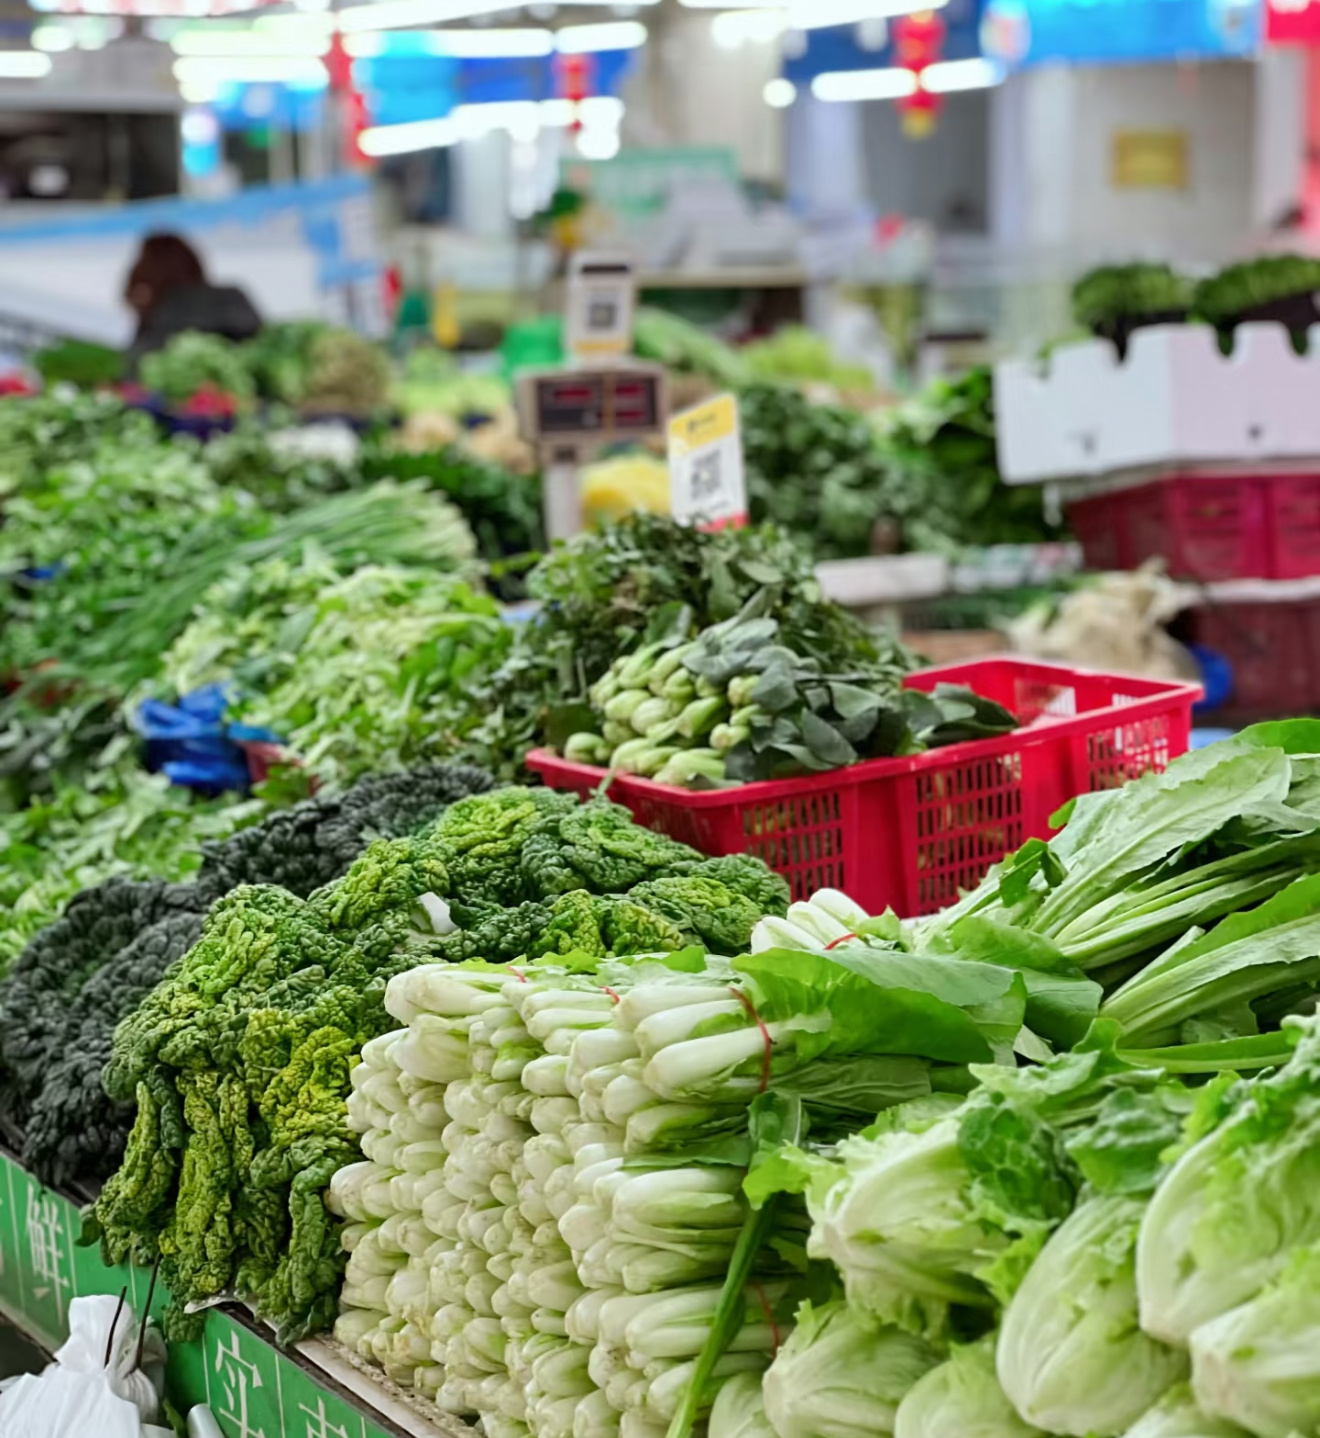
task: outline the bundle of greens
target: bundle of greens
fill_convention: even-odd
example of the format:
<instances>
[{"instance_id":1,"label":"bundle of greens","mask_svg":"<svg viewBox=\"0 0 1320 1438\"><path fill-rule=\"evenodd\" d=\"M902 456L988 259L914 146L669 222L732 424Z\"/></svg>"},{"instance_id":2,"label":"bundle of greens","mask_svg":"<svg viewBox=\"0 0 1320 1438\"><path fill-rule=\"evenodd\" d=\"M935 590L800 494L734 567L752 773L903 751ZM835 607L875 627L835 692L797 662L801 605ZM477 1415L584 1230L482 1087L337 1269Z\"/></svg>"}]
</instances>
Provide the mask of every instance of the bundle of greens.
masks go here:
<instances>
[{"instance_id":1,"label":"bundle of greens","mask_svg":"<svg viewBox=\"0 0 1320 1438\"><path fill-rule=\"evenodd\" d=\"M194 620L164 658L163 676L179 696L213 682L226 682L232 695L230 713L236 720L279 734L319 780L338 787L366 773L447 757L477 720L467 694L500 660L512 638L491 600L460 581L415 570L367 566L342 579L325 557L308 550L296 566L277 559L232 575L212 590Z\"/></svg>"},{"instance_id":2,"label":"bundle of greens","mask_svg":"<svg viewBox=\"0 0 1320 1438\"><path fill-rule=\"evenodd\" d=\"M0 397L0 499L9 507L8 495L20 494L30 485L45 486L48 472L64 470L78 462L91 460L104 445L113 444L139 450L152 447L158 442L154 422L144 413L127 407L119 398L105 394L51 394L32 397Z\"/></svg>"},{"instance_id":3,"label":"bundle of greens","mask_svg":"<svg viewBox=\"0 0 1320 1438\"><path fill-rule=\"evenodd\" d=\"M797 652L815 654L824 667L882 678L910 668L910 657L894 640L874 635L848 611L823 599L809 560L791 540L769 525L707 533L657 516L633 515L597 534L583 534L551 551L528 577L529 592L542 605L539 615L517 631L509 656L480 700L488 715L464 746L472 760L502 775L516 773L527 750L539 742L561 743L594 723L587 692L619 658L688 624L699 630L734 616L762 588L772 589L771 615L779 621L782 641Z\"/></svg>"},{"instance_id":4,"label":"bundle of greens","mask_svg":"<svg viewBox=\"0 0 1320 1438\"><path fill-rule=\"evenodd\" d=\"M815 658L796 653L780 641L780 623L769 615L774 595L763 590L737 615L688 641L682 627L616 663L590 691L601 731L575 733L565 744L566 757L676 784L718 785L820 772L858 762L1011 731L1017 722L1007 710L964 689L940 684L932 694L900 689L897 671L878 683L868 673L827 673Z\"/></svg>"},{"instance_id":5,"label":"bundle of greens","mask_svg":"<svg viewBox=\"0 0 1320 1438\"><path fill-rule=\"evenodd\" d=\"M267 322L257 336L240 347L240 356L250 375L257 394L262 399L294 407L302 403L308 391L315 345L330 328L325 322L314 320Z\"/></svg>"},{"instance_id":6,"label":"bundle of greens","mask_svg":"<svg viewBox=\"0 0 1320 1438\"><path fill-rule=\"evenodd\" d=\"M1264 316L1251 314L1263 307L1282 305L1289 301L1297 301L1296 319L1303 324L1316 314L1313 297L1320 288L1320 260L1308 256L1290 255L1266 255L1232 265L1199 283L1195 291L1193 305L1196 316L1222 329L1241 319Z\"/></svg>"},{"instance_id":7,"label":"bundle of greens","mask_svg":"<svg viewBox=\"0 0 1320 1438\"><path fill-rule=\"evenodd\" d=\"M32 363L46 386L69 383L80 389L90 390L115 384L123 377L125 358L120 351L87 341L65 340L38 351L32 358Z\"/></svg>"},{"instance_id":8,"label":"bundle of greens","mask_svg":"<svg viewBox=\"0 0 1320 1438\"><path fill-rule=\"evenodd\" d=\"M663 937L688 933L703 902L735 953L750 940L750 913L787 896L784 886L755 861L717 862L716 880L693 850L633 825L626 811L599 801L584 806L544 790L506 789L456 802L438 821L409 838L378 841L339 879L303 900L276 886L241 886L210 910L201 940L118 1028L104 1083L111 1098L138 1105L123 1164L106 1186L94 1212L110 1257L162 1260L162 1274L179 1306L229 1292L248 1298L290 1338L331 1322L343 1263L336 1227L321 1200L331 1175L358 1155L346 1108L349 1071L360 1049L389 1025L383 1001L386 981L426 960L432 943L443 956L456 928L510 929L523 953L572 944L583 916L603 918L616 942L664 948ZM669 879L689 883L656 892L689 917L687 930L647 901L652 887ZM592 901L638 889L638 899L607 913ZM739 892L753 897L739 929L729 913ZM541 919L529 922L528 905L544 905Z\"/></svg>"},{"instance_id":9,"label":"bundle of greens","mask_svg":"<svg viewBox=\"0 0 1320 1438\"><path fill-rule=\"evenodd\" d=\"M874 375L864 366L839 362L826 338L803 326L791 325L780 329L771 336L745 346L740 354L755 383L812 383L864 394L875 389Z\"/></svg>"},{"instance_id":10,"label":"bundle of greens","mask_svg":"<svg viewBox=\"0 0 1320 1438\"><path fill-rule=\"evenodd\" d=\"M300 407L307 414L345 416L365 421L379 416L387 409L392 375L388 358L381 347L349 330L328 329L311 338L307 359Z\"/></svg>"},{"instance_id":11,"label":"bundle of greens","mask_svg":"<svg viewBox=\"0 0 1320 1438\"><path fill-rule=\"evenodd\" d=\"M217 391L241 404L248 404L255 398L256 388L240 347L220 336L188 330L174 337L161 349L145 356L139 370L142 385L171 404L182 404L204 391Z\"/></svg>"},{"instance_id":12,"label":"bundle of greens","mask_svg":"<svg viewBox=\"0 0 1320 1438\"><path fill-rule=\"evenodd\" d=\"M1193 1072L1207 1047L1247 1040L1286 1056L1286 1045L1277 1032L1281 1019L1320 991L1320 807L1315 799L1320 750L1320 723L1302 720L1258 726L1228 741L1178 759L1163 775L1149 774L1116 790L1085 795L1075 802L1061 833L1049 842L1031 841L990 875L980 889L922 926L927 939L956 935L964 919L1012 925L1046 953L1099 979L1109 991L1100 1012L1120 1024L1129 1045L1165 1050L1168 1065Z\"/></svg>"},{"instance_id":13,"label":"bundle of greens","mask_svg":"<svg viewBox=\"0 0 1320 1438\"><path fill-rule=\"evenodd\" d=\"M634 332L634 349L640 357L660 363L676 373L701 375L724 388L740 390L752 381L753 373L739 353L707 330L670 312L643 306L636 312Z\"/></svg>"},{"instance_id":14,"label":"bundle of greens","mask_svg":"<svg viewBox=\"0 0 1320 1438\"><path fill-rule=\"evenodd\" d=\"M490 788L490 777L461 765L439 767L365 779L339 797L319 797L275 814L229 839L205 843L194 882L172 884L114 878L74 896L59 919L32 938L0 985L0 1013L5 1019L0 1051L7 1117L23 1131L23 1160L46 1182L104 1178L119 1166L133 1110L108 1098L101 1089L101 1074L110 1057L113 1031L200 937L203 917L213 902L243 884L275 884L302 898L345 873L372 840L407 836L435 820L452 801Z\"/></svg>"},{"instance_id":15,"label":"bundle of greens","mask_svg":"<svg viewBox=\"0 0 1320 1438\"><path fill-rule=\"evenodd\" d=\"M740 400L748 495L753 520L773 522L788 532L807 534L816 559L855 557L872 552L875 525L883 518L901 527L919 512L920 497L894 483L883 462L870 423L849 410L815 404L793 388L758 384L745 390Z\"/></svg>"},{"instance_id":16,"label":"bundle of greens","mask_svg":"<svg viewBox=\"0 0 1320 1438\"><path fill-rule=\"evenodd\" d=\"M948 552L972 545L1039 543L1060 539L1062 528L1047 518L1038 489L1005 484L999 474L996 450L992 372L985 366L972 368L955 380L937 379L915 397L881 414L878 421L880 451L893 493L903 496L904 538L908 548Z\"/></svg>"},{"instance_id":17,"label":"bundle of greens","mask_svg":"<svg viewBox=\"0 0 1320 1438\"><path fill-rule=\"evenodd\" d=\"M1074 317L1078 324L1100 336L1112 338L1123 336L1136 324L1160 321L1174 321L1185 318L1193 299L1194 283L1165 264L1151 262L1097 267L1082 276L1073 287L1072 302Z\"/></svg>"}]
</instances>

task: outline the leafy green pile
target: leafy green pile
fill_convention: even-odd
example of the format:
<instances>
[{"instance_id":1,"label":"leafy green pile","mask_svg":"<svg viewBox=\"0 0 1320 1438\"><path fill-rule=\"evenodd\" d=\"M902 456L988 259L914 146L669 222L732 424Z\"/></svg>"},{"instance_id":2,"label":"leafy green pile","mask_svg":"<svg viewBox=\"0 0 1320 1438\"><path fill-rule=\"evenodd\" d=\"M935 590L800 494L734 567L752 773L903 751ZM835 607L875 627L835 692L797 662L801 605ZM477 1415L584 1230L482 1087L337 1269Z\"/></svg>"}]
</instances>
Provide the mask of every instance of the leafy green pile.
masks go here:
<instances>
[{"instance_id":1,"label":"leafy green pile","mask_svg":"<svg viewBox=\"0 0 1320 1438\"><path fill-rule=\"evenodd\" d=\"M896 667L881 679L869 672L828 673L814 656L798 653L781 642L779 622L767 614L774 597L768 589L753 597L740 613L689 640L684 625L616 663L590 691L601 731L574 733L565 746L566 757L676 784L714 785L790 777L963 740L1007 733L1017 724L1012 714L964 689L941 685L931 695L900 689L901 670Z\"/></svg>"},{"instance_id":2,"label":"leafy green pile","mask_svg":"<svg viewBox=\"0 0 1320 1438\"><path fill-rule=\"evenodd\" d=\"M1170 320L1184 318L1191 305L1194 287L1191 281L1164 263L1134 263L1125 265L1102 266L1090 271L1077 281L1072 292L1073 313L1077 323L1098 335L1114 337L1123 325L1157 316Z\"/></svg>"},{"instance_id":3,"label":"leafy green pile","mask_svg":"<svg viewBox=\"0 0 1320 1438\"><path fill-rule=\"evenodd\" d=\"M138 449L157 444L156 428L150 417L106 393L0 398L0 498L9 509L8 497L33 485L44 486L51 471L61 471L75 463L92 459L104 445L114 443Z\"/></svg>"},{"instance_id":4,"label":"leafy green pile","mask_svg":"<svg viewBox=\"0 0 1320 1438\"><path fill-rule=\"evenodd\" d=\"M388 357L380 346L348 330L330 329L314 337L309 348L305 382L299 406L305 413L351 417L364 420L377 417L387 408L392 375Z\"/></svg>"},{"instance_id":5,"label":"leafy green pile","mask_svg":"<svg viewBox=\"0 0 1320 1438\"><path fill-rule=\"evenodd\" d=\"M161 349L145 356L140 364L140 377L144 387L172 404L182 404L204 390L214 389L243 404L255 399L256 388L251 374L243 359L241 347L219 336L193 331L187 331L174 337Z\"/></svg>"},{"instance_id":6,"label":"leafy green pile","mask_svg":"<svg viewBox=\"0 0 1320 1438\"><path fill-rule=\"evenodd\" d=\"M992 372L986 367L976 367L955 380L936 379L924 391L886 414L880 422L880 450L893 490L905 496L904 540L909 548L948 552L972 545L1041 543L1061 538L1061 529L1047 520L1039 491L1032 486L1008 486L1000 477L996 454Z\"/></svg>"},{"instance_id":7,"label":"leafy green pile","mask_svg":"<svg viewBox=\"0 0 1320 1438\"><path fill-rule=\"evenodd\" d=\"M358 1155L346 1108L350 1070L362 1045L389 1027L383 1001L386 980L429 956L425 931L504 924L527 953L544 943L572 948L578 931L568 914L593 916L596 899L669 879L692 884L688 912L710 898L717 917L743 889L756 898L727 937L735 952L749 941L751 912L787 897L785 887L754 861L713 861L721 878L701 882L710 862L682 845L633 825L626 811L599 801L586 805L543 790L506 789L458 802L437 822L410 838L378 841L338 880L302 900L277 886L240 887L211 909L200 941L117 1030L105 1088L117 1101L137 1101L137 1114L122 1166L104 1189L94 1214L111 1258L161 1259L163 1276L179 1306L230 1292L251 1300L289 1339L331 1322L343 1266L336 1228L321 1195L332 1174ZM605 918L616 942L656 948L664 935L684 932L642 899ZM541 905L541 919L530 924L526 904Z\"/></svg>"},{"instance_id":8,"label":"leafy green pile","mask_svg":"<svg viewBox=\"0 0 1320 1438\"><path fill-rule=\"evenodd\" d=\"M634 331L634 350L640 357L659 363L678 373L700 375L725 388L741 389L753 380L752 372L739 353L702 327L665 310L643 307L636 312Z\"/></svg>"},{"instance_id":9,"label":"leafy green pile","mask_svg":"<svg viewBox=\"0 0 1320 1438\"><path fill-rule=\"evenodd\" d=\"M38 351L31 360L46 386L69 384L88 390L115 384L123 377L124 358L121 352L98 344L75 340L65 340Z\"/></svg>"},{"instance_id":10,"label":"leafy green pile","mask_svg":"<svg viewBox=\"0 0 1320 1438\"><path fill-rule=\"evenodd\" d=\"M315 344L330 328L325 322L313 320L267 322L256 337L240 345L240 356L250 375L257 394L262 399L294 407L302 403L308 391Z\"/></svg>"},{"instance_id":11,"label":"leafy green pile","mask_svg":"<svg viewBox=\"0 0 1320 1438\"><path fill-rule=\"evenodd\" d=\"M745 390L740 399L749 504L753 520L771 522L788 532L806 535L817 559L854 557L872 552L875 525L883 518L900 525L918 512L919 497L892 483L869 423L849 409L814 404L794 388L757 384Z\"/></svg>"},{"instance_id":12,"label":"leafy green pile","mask_svg":"<svg viewBox=\"0 0 1320 1438\"><path fill-rule=\"evenodd\" d=\"M1194 297L1194 310L1197 316L1217 326L1226 326L1241 318L1252 308L1294 298L1305 299L1320 291L1320 260L1308 256L1290 255L1266 255L1230 266L1197 284Z\"/></svg>"},{"instance_id":13,"label":"leafy green pile","mask_svg":"<svg viewBox=\"0 0 1320 1438\"><path fill-rule=\"evenodd\" d=\"M104 1178L119 1165L133 1112L102 1092L101 1073L110 1057L113 1031L200 937L203 917L213 901L243 884L277 884L302 898L343 874L375 837L405 837L435 819L453 800L484 791L492 782L479 771L457 766L439 766L361 781L339 797L319 797L274 814L223 842L209 842L191 856L196 877L188 883L112 878L74 895L61 916L31 940L0 983L0 1013L4 1018L0 1057L7 1116L24 1130L23 1160L46 1182Z\"/></svg>"},{"instance_id":14,"label":"leafy green pile","mask_svg":"<svg viewBox=\"0 0 1320 1438\"><path fill-rule=\"evenodd\" d=\"M702 629L733 616L763 587L774 591L770 614L780 622L783 642L801 653L814 653L827 668L885 675L911 664L896 642L873 634L849 612L822 597L810 561L792 540L770 525L707 533L662 517L637 514L594 534L583 534L549 552L528 577L529 592L540 604L540 614L517 629L509 656L479 698L486 716L464 746L471 760L504 777L518 773L526 750L541 742L564 743L572 733L593 727L588 691L618 659L674 629L676 619Z\"/></svg>"},{"instance_id":15,"label":"leafy green pile","mask_svg":"<svg viewBox=\"0 0 1320 1438\"><path fill-rule=\"evenodd\" d=\"M844 364L839 361L825 338L804 326L785 326L769 337L745 346L740 353L754 381L760 383L796 382L828 385L838 389L866 393L875 389L874 375L865 366Z\"/></svg>"}]
</instances>

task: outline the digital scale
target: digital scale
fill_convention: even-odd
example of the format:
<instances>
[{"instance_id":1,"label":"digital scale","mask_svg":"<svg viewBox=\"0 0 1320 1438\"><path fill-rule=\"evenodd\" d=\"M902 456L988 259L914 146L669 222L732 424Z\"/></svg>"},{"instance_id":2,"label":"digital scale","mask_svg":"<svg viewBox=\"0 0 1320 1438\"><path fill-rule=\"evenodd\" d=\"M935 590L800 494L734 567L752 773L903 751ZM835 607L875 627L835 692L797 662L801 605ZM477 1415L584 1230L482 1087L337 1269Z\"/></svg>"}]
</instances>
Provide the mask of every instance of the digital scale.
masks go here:
<instances>
[{"instance_id":1,"label":"digital scale","mask_svg":"<svg viewBox=\"0 0 1320 1438\"><path fill-rule=\"evenodd\" d=\"M566 368L526 372L518 377L517 402L522 432L541 451L545 527L548 540L569 538L583 528L579 481L579 469L593 461L602 450L618 443L650 439L664 430L668 420L667 376L664 367L635 360L602 368Z\"/></svg>"}]
</instances>

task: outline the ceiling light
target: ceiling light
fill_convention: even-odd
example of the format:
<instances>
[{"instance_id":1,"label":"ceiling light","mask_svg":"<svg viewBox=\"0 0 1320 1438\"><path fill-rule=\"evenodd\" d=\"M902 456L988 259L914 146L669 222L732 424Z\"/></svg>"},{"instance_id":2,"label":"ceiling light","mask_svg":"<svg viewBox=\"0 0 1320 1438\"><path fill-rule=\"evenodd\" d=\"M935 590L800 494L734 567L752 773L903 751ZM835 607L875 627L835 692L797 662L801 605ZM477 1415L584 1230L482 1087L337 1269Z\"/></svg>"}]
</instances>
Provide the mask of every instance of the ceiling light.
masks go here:
<instances>
[{"instance_id":1,"label":"ceiling light","mask_svg":"<svg viewBox=\"0 0 1320 1438\"><path fill-rule=\"evenodd\" d=\"M625 113L624 101L612 96L596 96L585 98L577 103L577 116L583 126L590 129L617 130L621 124Z\"/></svg>"},{"instance_id":2,"label":"ceiling light","mask_svg":"<svg viewBox=\"0 0 1320 1438\"><path fill-rule=\"evenodd\" d=\"M933 63L922 70L920 76L921 87L932 93L944 93L993 87L1001 83L1005 77L1004 67L994 60L982 57L973 57L966 59Z\"/></svg>"},{"instance_id":3,"label":"ceiling light","mask_svg":"<svg viewBox=\"0 0 1320 1438\"><path fill-rule=\"evenodd\" d=\"M328 82L326 69L320 60L314 57L286 56L191 56L175 60L172 71L181 85L272 83L300 84L312 88L323 89Z\"/></svg>"},{"instance_id":4,"label":"ceiling light","mask_svg":"<svg viewBox=\"0 0 1320 1438\"><path fill-rule=\"evenodd\" d=\"M619 152L621 147L619 137L616 131L605 129L583 129L576 138L576 149L583 159L602 161L613 159Z\"/></svg>"},{"instance_id":5,"label":"ceiling light","mask_svg":"<svg viewBox=\"0 0 1320 1438\"><path fill-rule=\"evenodd\" d=\"M346 33L415 26L443 24L447 22L493 15L520 8L514 0L462 0L374 0L374 3L350 5L339 13L340 26ZM573 4L581 6L613 6L615 0L572 0ZM661 0L633 0L634 5L657 5Z\"/></svg>"},{"instance_id":6,"label":"ceiling light","mask_svg":"<svg viewBox=\"0 0 1320 1438\"><path fill-rule=\"evenodd\" d=\"M833 72L826 72L816 76L812 82L812 95L823 101L857 101L895 99L914 94L917 88L916 77L913 71L898 66L882 69Z\"/></svg>"},{"instance_id":7,"label":"ceiling light","mask_svg":"<svg viewBox=\"0 0 1320 1438\"><path fill-rule=\"evenodd\" d=\"M457 127L451 117L365 129L358 138L358 145L363 154L375 158L453 146L460 138Z\"/></svg>"},{"instance_id":8,"label":"ceiling light","mask_svg":"<svg viewBox=\"0 0 1320 1438\"><path fill-rule=\"evenodd\" d=\"M543 128L566 128L572 126L577 120L577 106L574 101L564 98L554 98L541 101L538 108L540 122Z\"/></svg>"},{"instance_id":9,"label":"ceiling light","mask_svg":"<svg viewBox=\"0 0 1320 1438\"><path fill-rule=\"evenodd\" d=\"M589 24L567 26L555 32L555 46L561 54L572 55L637 49L646 43L648 31L644 25L636 21L621 21L611 23Z\"/></svg>"},{"instance_id":10,"label":"ceiling light","mask_svg":"<svg viewBox=\"0 0 1320 1438\"><path fill-rule=\"evenodd\" d=\"M713 17L711 21L711 39L719 49L735 51L747 44L769 44L779 39L787 27L786 13L781 9L762 8L758 9L726 11Z\"/></svg>"},{"instance_id":11,"label":"ceiling light","mask_svg":"<svg viewBox=\"0 0 1320 1438\"><path fill-rule=\"evenodd\" d=\"M789 80L781 77L768 81L763 90L763 98L770 107L776 109L785 109L793 104L797 96L797 87Z\"/></svg>"},{"instance_id":12,"label":"ceiling light","mask_svg":"<svg viewBox=\"0 0 1320 1438\"><path fill-rule=\"evenodd\" d=\"M175 53L182 56L241 57L254 56L277 57L295 56L317 58L329 52L330 36L324 31L303 32L259 31L251 27L234 27L222 25L211 27L191 26L175 35L170 43Z\"/></svg>"},{"instance_id":13,"label":"ceiling light","mask_svg":"<svg viewBox=\"0 0 1320 1438\"><path fill-rule=\"evenodd\" d=\"M0 50L0 78L35 79L46 75L52 70L52 62L49 55L33 50Z\"/></svg>"},{"instance_id":14,"label":"ceiling light","mask_svg":"<svg viewBox=\"0 0 1320 1438\"><path fill-rule=\"evenodd\" d=\"M50 53L57 53L72 49L75 42L73 32L68 27L55 24L41 24L33 28L31 35L31 43L35 50Z\"/></svg>"}]
</instances>

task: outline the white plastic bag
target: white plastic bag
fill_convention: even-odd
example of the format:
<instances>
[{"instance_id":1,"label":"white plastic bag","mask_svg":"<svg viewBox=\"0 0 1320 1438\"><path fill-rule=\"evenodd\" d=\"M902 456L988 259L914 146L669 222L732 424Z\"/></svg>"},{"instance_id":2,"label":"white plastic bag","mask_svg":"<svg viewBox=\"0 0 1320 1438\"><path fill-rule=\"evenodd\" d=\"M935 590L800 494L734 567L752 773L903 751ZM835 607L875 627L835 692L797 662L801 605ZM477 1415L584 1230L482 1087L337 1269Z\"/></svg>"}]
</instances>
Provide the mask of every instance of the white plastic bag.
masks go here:
<instances>
[{"instance_id":1,"label":"white plastic bag","mask_svg":"<svg viewBox=\"0 0 1320 1438\"><path fill-rule=\"evenodd\" d=\"M11 1438L150 1438L160 1409L159 1389L163 1380L165 1349L158 1332L149 1328L143 1346L142 1367L137 1366L138 1322L131 1309L109 1295L74 1299L69 1310L70 1336L41 1375L25 1375L0 1393L0 1436Z\"/></svg>"}]
</instances>

